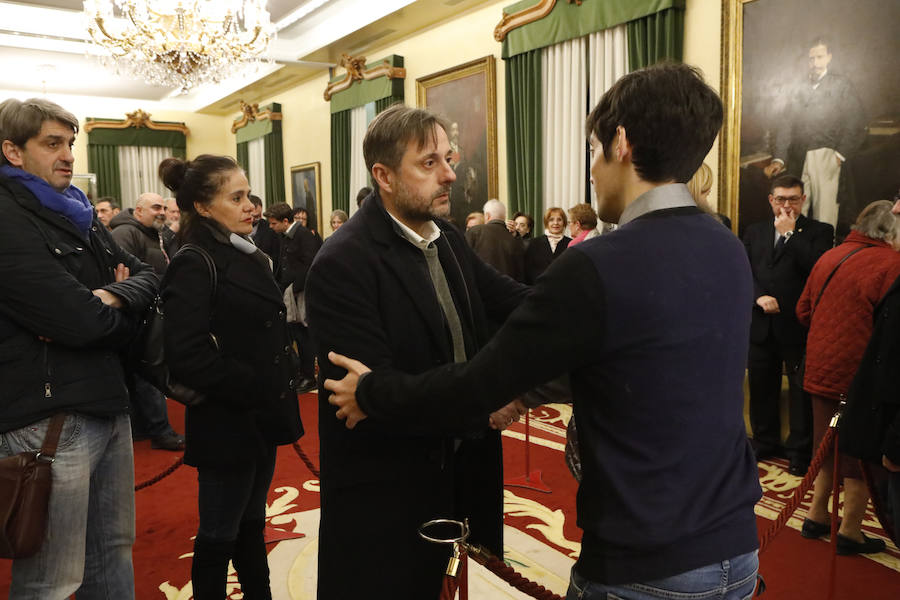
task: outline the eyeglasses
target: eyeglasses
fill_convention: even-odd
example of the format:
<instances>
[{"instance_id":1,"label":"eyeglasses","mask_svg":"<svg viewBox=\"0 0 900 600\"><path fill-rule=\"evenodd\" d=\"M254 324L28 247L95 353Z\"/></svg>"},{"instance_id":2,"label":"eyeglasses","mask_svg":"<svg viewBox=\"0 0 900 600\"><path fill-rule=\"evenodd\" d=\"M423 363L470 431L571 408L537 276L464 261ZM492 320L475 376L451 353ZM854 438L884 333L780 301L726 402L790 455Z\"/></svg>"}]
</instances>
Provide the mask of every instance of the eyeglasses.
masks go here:
<instances>
[{"instance_id":1,"label":"eyeglasses","mask_svg":"<svg viewBox=\"0 0 900 600\"><path fill-rule=\"evenodd\" d=\"M774 196L773 199L774 203L779 205L783 205L788 203L795 204L801 203L804 199L803 196L790 196L786 197L782 196Z\"/></svg>"}]
</instances>

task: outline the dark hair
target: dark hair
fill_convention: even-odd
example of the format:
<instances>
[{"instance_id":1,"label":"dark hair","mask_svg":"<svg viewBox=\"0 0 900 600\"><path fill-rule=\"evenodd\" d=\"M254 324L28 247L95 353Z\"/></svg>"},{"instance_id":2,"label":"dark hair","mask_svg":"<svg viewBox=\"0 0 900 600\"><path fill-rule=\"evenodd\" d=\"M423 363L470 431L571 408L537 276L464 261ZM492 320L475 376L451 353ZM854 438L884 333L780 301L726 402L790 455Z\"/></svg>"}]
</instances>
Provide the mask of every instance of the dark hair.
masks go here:
<instances>
[{"instance_id":1,"label":"dark hair","mask_svg":"<svg viewBox=\"0 0 900 600\"><path fill-rule=\"evenodd\" d=\"M831 41L828 37L824 36L817 36L810 41L809 48L810 50L815 47L820 46L824 46L829 54L831 53Z\"/></svg>"},{"instance_id":2,"label":"dark hair","mask_svg":"<svg viewBox=\"0 0 900 600\"><path fill-rule=\"evenodd\" d=\"M254 206L262 206L262 200L258 196L251 194L250 193L249 198L249 199Z\"/></svg>"},{"instance_id":3,"label":"dark hair","mask_svg":"<svg viewBox=\"0 0 900 600\"><path fill-rule=\"evenodd\" d=\"M704 82L699 71L688 65L672 63L661 63L624 75L607 91L587 118L586 129L588 135L593 134L600 143L606 160L612 160L617 127L621 125L632 148L632 162L639 177L644 181L656 183L670 181L686 183L703 162L722 124L723 106L716 92Z\"/></svg>"},{"instance_id":4,"label":"dark hair","mask_svg":"<svg viewBox=\"0 0 900 600\"><path fill-rule=\"evenodd\" d=\"M292 211L292 215L295 219L300 213L306 213L308 216L308 212L307 209L301 206L302 207L294 207Z\"/></svg>"},{"instance_id":5,"label":"dark hair","mask_svg":"<svg viewBox=\"0 0 900 600\"><path fill-rule=\"evenodd\" d=\"M596 212L587 202L573 206L569 210L572 222L578 222L582 225L582 230L588 230L595 229L598 223L598 217Z\"/></svg>"},{"instance_id":6,"label":"dark hair","mask_svg":"<svg viewBox=\"0 0 900 600\"><path fill-rule=\"evenodd\" d=\"M175 192L176 202L181 212L181 225L179 229L180 239L190 239L196 223L200 218L194 206L194 202L206 205L210 203L227 180L230 173L241 168L233 158L226 156L203 154L190 161L178 158L167 158L160 163L158 170L159 176L166 188Z\"/></svg>"},{"instance_id":7,"label":"dark hair","mask_svg":"<svg viewBox=\"0 0 900 600\"><path fill-rule=\"evenodd\" d=\"M286 202L281 202L270 206L264 213L264 217L268 219L273 218L277 221L282 221L286 220L290 222L293 220L294 211Z\"/></svg>"},{"instance_id":8,"label":"dark hair","mask_svg":"<svg viewBox=\"0 0 900 600\"><path fill-rule=\"evenodd\" d=\"M520 211L518 211L513 214L512 218L514 220L520 217L524 217L526 220L529 230L529 231L533 231L534 227L534 219L529 215Z\"/></svg>"},{"instance_id":9,"label":"dark hair","mask_svg":"<svg viewBox=\"0 0 900 600\"><path fill-rule=\"evenodd\" d=\"M440 127L446 132L449 127L447 122L441 117L427 110L407 107L401 104L395 104L378 114L369 125L363 141L363 151L367 170L371 173L373 165L380 163L395 171L399 167L407 145L414 138L421 149L429 138L436 144L435 128Z\"/></svg>"},{"instance_id":10,"label":"dark hair","mask_svg":"<svg viewBox=\"0 0 900 600\"><path fill-rule=\"evenodd\" d=\"M796 176L791 174L783 174L773 179L770 186L769 193L774 193L775 188L778 187L787 189L797 187L801 189L801 195L804 191L804 182Z\"/></svg>"},{"instance_id":11,"label":"dark hair","mask_svg":"<svg viewBox=\"0 0 900 600\"><path fill-rule=\"evenodd\" d=\"M40 98L34 98L23 101L11 98L0 103L0 144L7 139L19 147L24 147L28 140L38 135L45 121L57 121L72 127L74 133L79 132L79 123L77 118L70 112L50 101ZM10 164L4 155L0 150L0 165Z\"/></svg>"},{"instance_id":12,"label":"dark hair","mask_svg":"<svg viewBox=\"0 0 900 600\"><path fill-rule=\"evenodd\" d=\"M356 198L357 207L359 208L361 205L363 200L373 191L371 187L365 186L358 191Z\"/></svg>"},{"instance_id":13,"label":"dark hair","mask_svg":"<svg viewBox=\"0 0 900 600\"><path fill-rule=\"evenodd\" d=\"M112 209L122 209L118 201L115 197L108 196L104 196L97 199L94 204L95 208L99 204L103 202L109 203Z\"/></svg>"}]
</instances>

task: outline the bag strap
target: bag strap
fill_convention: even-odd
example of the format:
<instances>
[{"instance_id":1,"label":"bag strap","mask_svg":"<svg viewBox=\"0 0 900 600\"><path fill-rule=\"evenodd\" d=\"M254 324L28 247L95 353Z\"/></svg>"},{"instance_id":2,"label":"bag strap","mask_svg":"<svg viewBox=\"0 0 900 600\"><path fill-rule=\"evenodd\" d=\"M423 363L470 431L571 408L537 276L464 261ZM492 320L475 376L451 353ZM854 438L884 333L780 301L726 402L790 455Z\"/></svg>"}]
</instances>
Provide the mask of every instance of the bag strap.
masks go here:
<instances>
[{"instance_id":1,"label":"bag strap","mask_svg":"<svg viewBox=\"0 0 900 600\"><path fill-rule=\"evenodd\" d=\"M854 254L866 248L873 247L875 246L872 244L867 244L858 248L857 248L850 252L842 258L830 273L818 294L810 312L810 319L826 288L840 266Z\"/></svg>"},{"instance_id":2,"label":"bag strap","mask_svg":"<svg viewBox=\"0 0 900 600\"><path fill-rule=\"evenodd\" d=\"M214 262L212 258L206 250L200 246L188 243L183 245L176 253L176 257L183 252L191 251L201 256L207 267L211 283L210 292L210 303L213 307L217 285L217 270Z\"/></svg>"},{"instance_id":3,"label":"bag strap","mask_svg":"<svg viewBox=\"0 0 900 600\"><path fill-rule=\"evenodd\" d=\"M57 413L52 418L48 428L46 436L37 458L43 458L52 462L55 457L55 455L62 428L66 417L65 413Z\"/></svg>"}]
</instances>

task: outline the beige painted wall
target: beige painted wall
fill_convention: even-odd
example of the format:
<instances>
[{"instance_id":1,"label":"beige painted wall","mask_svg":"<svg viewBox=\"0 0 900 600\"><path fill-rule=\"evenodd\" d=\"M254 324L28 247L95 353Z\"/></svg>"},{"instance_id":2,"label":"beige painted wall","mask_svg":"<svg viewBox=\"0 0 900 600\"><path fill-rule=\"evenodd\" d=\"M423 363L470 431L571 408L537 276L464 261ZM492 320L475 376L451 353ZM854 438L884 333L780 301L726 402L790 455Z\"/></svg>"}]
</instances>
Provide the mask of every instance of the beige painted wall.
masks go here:
<instances>
[{"instance_id":1,"label":"beige painted wall","mask_svg":"<svg viewBox=\"0 0 900 600\"><path fill-rule=\"evenodd\" d=\"M721 94L720 84L721 48L721 26L722 0L687 0L685 19L685 31L684 62L697 66L703 71L706 81ZM719 206L726 207L728 202L721 202L718 195L718 162L719 140L718 137L705 161L713 169L714 183L709 198L710 204L714 207Z\"/></svg>"},{"instance_id":2,"label":"beige painted wall","mask_svg":"<svg viewBox=\"0 0 900 600\"><path fill-rule=\"evenodd\" d=\"M182 122L191 130L186 140L187 146L186 150L188 158L205 153L234 155L234 137L230 131L231 121L223 117L177 111L160 111L150 111L152 120ZM124 119L126 114L112 114L91 112L87 114L80 114L84 110L76 112L82 128L77 136L73 151L75 158L75 173L88 173L87 147L88 135L83 129L86 117L117 119ZM133 110L140 108L140 103L136 102ZM78 110L77 105L74 110Z\"/></svg>"}]
</instances>

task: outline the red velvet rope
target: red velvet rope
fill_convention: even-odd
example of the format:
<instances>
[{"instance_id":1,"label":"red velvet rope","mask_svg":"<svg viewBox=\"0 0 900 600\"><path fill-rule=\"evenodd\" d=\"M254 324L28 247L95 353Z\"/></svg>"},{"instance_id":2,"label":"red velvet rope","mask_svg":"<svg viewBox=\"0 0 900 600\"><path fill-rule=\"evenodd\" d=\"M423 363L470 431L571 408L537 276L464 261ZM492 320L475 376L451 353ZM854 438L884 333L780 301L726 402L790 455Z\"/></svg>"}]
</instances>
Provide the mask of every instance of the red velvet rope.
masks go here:
<instances>
[{"instance_id":1,"label":"red velvet rope","mask_svg":"<svg viewBox=\"0 0 900 600\"><path fill-rule=\"evenodd\" d=\"M455 576L445 575L443 580L441 593L440 596L440 600L452 600L454 599L459 586L459 582Z\"/></svg>"},{"instance_id":2,"label":"red velvet rope","mask_svg":"<svg viewBox=\"0 0 900 600\"><path fill-rule=\"evenodd\" d=\"M292 446L298 456L314 476L318 479L320 479L320 475L319 471L308 457L300 446L298 442L294 442Z\"/></svg>"},{"instance_id":3,"label":"red velvet rope","mask_svg":"<svg viewBox=\"0 0 900 600\"><path fill-rule=\"evenodd\" d=\"M183 465L184 458L182 455L168 468L158 475L134 486L135 491L138 491L155 484L171 474L176 470Z\"/></svg>"},{"instance_id":4,"label":"red velvet rope","mask_svg":"<svg viewBox=\"0 0 900 600\"><path fill-rule=\"evenodd\" d=\"M816 476L821 468L826 455L834 447L836 440L836 428L829 427L814 457L806 474L788 504L784 507L776 520L760 538L760 545L759 554L761 555L767 548L772 539L781 531L808 491L812 486Z\"/></svg>"}]
</instances>

